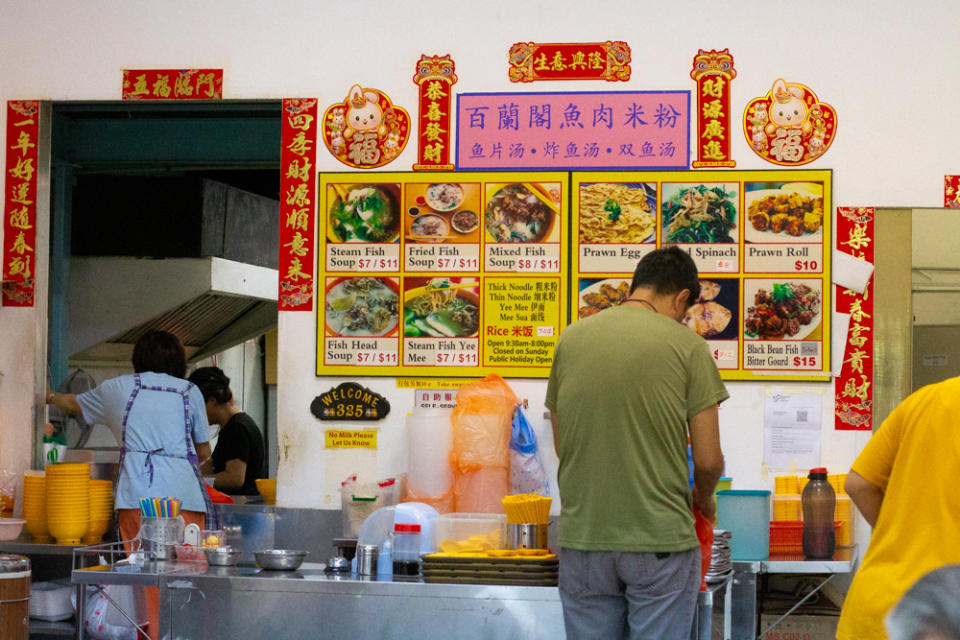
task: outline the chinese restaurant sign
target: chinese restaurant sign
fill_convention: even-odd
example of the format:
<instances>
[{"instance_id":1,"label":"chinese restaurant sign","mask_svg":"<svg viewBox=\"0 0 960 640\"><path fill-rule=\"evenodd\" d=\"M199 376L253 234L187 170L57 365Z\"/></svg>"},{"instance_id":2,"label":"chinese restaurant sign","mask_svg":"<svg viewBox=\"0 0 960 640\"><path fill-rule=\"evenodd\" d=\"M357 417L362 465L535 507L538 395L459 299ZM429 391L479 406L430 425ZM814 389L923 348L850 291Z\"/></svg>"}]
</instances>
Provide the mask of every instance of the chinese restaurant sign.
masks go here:
<instances>
[{"instance_id":1,"label":"chinese restaurant sign","mask_svg":"<svg viewBox=\"0 0 960 640\"><path fill-rule=\"evenodd\" d=\"M945 175L944 180L944 207L949 208L960 208L960 175Z\"/></svg>"},{"instance_id":2,"label":"chinese restaurant sign","mask_svg":"<svg viewBox=\"0 0 960 640\"><path fill-rule=\"evenodd\" d=\"M832 174L828 171L694 171L688 172L572 173L572 249L571 318L581 319L622 303L628 297L630 281L638 260L659 246L677 245L692 256L701 275L701 295L688 313L684 323L706 339L724 380L830 380L831 227L830 208Z\"/></svg>"},{"instance_id":3,"label":"chinese restaurant sign","mask_svg":"<svg viewBox=\"0 0 960 640\"><path fill-rule=\"evenodd\" d=\"M282 311L312 311L314 284L314 209L316 201L315 169L317 133L317 99L283 99L281 133L280 236L278 309Z\"/></svg>"},{"instance_id":4,"label":"chinese restaurant sign","mask_svg":"<svg viewBox=\"0 0 960 640\"><path fill-rule=\"evenodd\" d=\"M418 162L412 167L416 171L449 171L455 168L449 161L450 151L451 109L451 88L457 81L454 63L449 55L441 57L421 55L413 81L419 86L419 110L420 126L418 142Z\"/></svg>"},{"instance_id":5,"label":"chinese restaurant sign","mask_svg":"<svg viewBox=\"0 0 960 640\"><path fill-rule=\"evenodd\" d=\"M350 88L347 98L342 102L329 106L324 114L321 134L324 142L331 154L340 162L353 168L370 169L385 165L397 157L405 146L410 134L410 119L408 113L402 108L393 104L388 96L379 90L354 85Z\"/></svg>"},{"instance_id":6,"label":"chinese restaurant sign","mask_svg":"<svg viewBox=\"0 0 960 640\"><path fill-rule=\"evenodd\" d=\"M872 430L873 366L873 279L871 278L862 294L836 286L836 312L851 315L840 375L835 380L835 429L840 430ZM874 221L876 214L872 207L839 207L837 211L837 250L874 264Z\"/></svg>"},{"instance_id":7,"label":"chinese restaurant sign","mask_svg":"<svg viewBox=\"0 0 960 640\"><path fill-rule=\"evenodd\" d=\"M543 80L589 80L628 81L631 74L631 51L626 42L620 41L601 43L551 43L541 44L530 42L513 44L508 53L510 82L529 82Z\"/></svg>"},{"instance_id":8,"label":"chinese restaurant sign","mask_svg":"<svg viewBox=\"0 0 960 640\"><path fill-rule=\"evenodd\" d=\"M123 69L122 100L222 100L223 69L188 69L142 70Z\"/></svg>"},{"instance_id":9,"label":"chinese restaurant sign","mask_svg":"<svg viewBox=\"0 0 960 640\"><path fill-rule=\"evenodd\" d=\"M320 420L378 420L387 416L390 410L390 405L387 399L381 395L353 382L345 382L312 400L310 408L311 413Z\"/></svg>"},{"instance_id":10,"label":"chinese restaurant sign","mask_svg":"<svg viewBox=\"0 0 960 640\"><path fill-rule=\"evenodd\" d=\"M488 93L460 93L457 99L457 169L480 170L509 169L516 170L607 169L635 168L686 169L689 160L690 91L635 92Z\"/></svg>"},{"instance_id":11,"label":"chinese restaurant sign","mask_svg":"<svg viewBox=\"0 0 960 640\"><path fill-rule=\"evenodd\" d=\"M812 90L802 84L786 83L783 79L777 79L768 95L751 100L744 111L743 128L748 142L757 155L771 163L787 166L799 166L813 161L825 153L836 135L837 119L836 112L829 104L820 102Z\"/></svg>"},{"instance_id":12,"label":"chinese restaurant sign","mask_svg":"<svg viewBox=\"0 0 960 640\"><path fill-rule=\"evenodd\" d=\"M39 101L7 101L4 207L4 235L2 263L2 300L3 306L34 306L34 274L36 267L36 212L38 156Z\"/></svg>"},{"instance_id":13,"label":"chinese restaurant sign","mask_svg":"<svg viewBox=\"0 0 960 640\"><path fill-rule=\"evenodd\" d=\"M568 317L566 307L568 173L509 173L505 174L405 173L345 174L321 174L319 179L320 215L326 226L319 231L317 375L340 375L478 377L495 371L513 377L543 378L549 376L555 342Z\"/></svg>"},{"instance_id":14,"label":"chinese restaurant sign","mask_svg":"<svg viewBox=\"0 0 960 640\"><path fill-rule=\"evenodd\" d=\"M723 167L732 168L737 164L731 159L730 94L730 83L737 75L733 67L733 58L728 49L705 51L701 49L695 58L691 77L697 82L697 159L692 164L692 168Z\"/></svg>"}]
</instances>

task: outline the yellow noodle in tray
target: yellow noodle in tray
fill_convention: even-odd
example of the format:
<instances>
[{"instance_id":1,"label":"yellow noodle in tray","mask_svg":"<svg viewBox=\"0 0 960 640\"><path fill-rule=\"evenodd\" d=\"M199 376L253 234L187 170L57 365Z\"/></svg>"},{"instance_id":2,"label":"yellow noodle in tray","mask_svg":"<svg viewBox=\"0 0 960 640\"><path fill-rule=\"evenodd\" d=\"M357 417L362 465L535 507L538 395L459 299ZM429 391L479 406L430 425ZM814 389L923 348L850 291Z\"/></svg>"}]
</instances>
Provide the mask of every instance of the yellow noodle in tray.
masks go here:
<instances>
[{"instance_id":1,"label":"yellow noodle in tray","mask_svg":"<svg viewBox=\"0 0 960 640\"><path fill-rule=\"evenodd\" d=\"M646 188L643 184L596 183L580 185L579 215L580 241L586 243L621 243L642 242L653 235L655 227L655 219Z\"/></svg>"},{"instance_id":2,"label":"yellow noodle in tray","mask_svg":"<svg viewBox=\"0 0 960 640\"><path fill-rule=\"evenodd\" d=\"M549 514L552 498L532 493L527 494L517 494L505 496L501 501L509 524L548 524Z\"/></svg>"}]
</instances>

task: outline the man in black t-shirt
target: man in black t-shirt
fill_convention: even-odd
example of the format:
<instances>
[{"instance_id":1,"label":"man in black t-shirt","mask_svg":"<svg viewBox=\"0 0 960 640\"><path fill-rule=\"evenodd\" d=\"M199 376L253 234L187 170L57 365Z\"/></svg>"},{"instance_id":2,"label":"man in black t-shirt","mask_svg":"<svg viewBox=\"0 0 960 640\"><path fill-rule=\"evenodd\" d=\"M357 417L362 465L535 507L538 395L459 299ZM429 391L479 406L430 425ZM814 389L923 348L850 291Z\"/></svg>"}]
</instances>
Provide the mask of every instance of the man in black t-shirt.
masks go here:
<instances>
[{"instance_id":1,"label":"man in black t-shirt","mask_svg":"<svg viewBox=\"0 0 960 640\"><path fill-rule=\"evenodd\" d=\"M202 367L190 374L189 380L199 388L204 397L209 422L221 426L216 446L210 458L201 462L201 473L214 478L214 488L235 495L257 495L256 479L265 477L265 449L262 435L254 420L233 405L233 395L229 385L229 379L218 367Z\"/></svg>"}]
</instances>

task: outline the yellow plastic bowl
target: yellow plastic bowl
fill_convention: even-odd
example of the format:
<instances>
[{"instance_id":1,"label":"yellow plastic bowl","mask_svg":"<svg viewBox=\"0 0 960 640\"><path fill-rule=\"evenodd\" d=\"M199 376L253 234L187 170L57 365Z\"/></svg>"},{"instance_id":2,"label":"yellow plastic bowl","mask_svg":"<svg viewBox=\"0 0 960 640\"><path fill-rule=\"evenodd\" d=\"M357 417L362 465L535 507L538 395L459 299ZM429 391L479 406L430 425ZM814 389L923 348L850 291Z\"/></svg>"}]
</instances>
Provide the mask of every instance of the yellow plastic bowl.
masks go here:
<instances>
[{"instance_id":1,"label":"yellow plastic bowl","mask_svg":"<svg viewBox=\"0 0 960 640\"><path fill-rule=\"evenodd\" d=\"M267 504L272 504L275 502L276 494L276 478L269 478L267 479L257 479L256 482L257 489L264 498Z\"/></svg>"}]
</instances>

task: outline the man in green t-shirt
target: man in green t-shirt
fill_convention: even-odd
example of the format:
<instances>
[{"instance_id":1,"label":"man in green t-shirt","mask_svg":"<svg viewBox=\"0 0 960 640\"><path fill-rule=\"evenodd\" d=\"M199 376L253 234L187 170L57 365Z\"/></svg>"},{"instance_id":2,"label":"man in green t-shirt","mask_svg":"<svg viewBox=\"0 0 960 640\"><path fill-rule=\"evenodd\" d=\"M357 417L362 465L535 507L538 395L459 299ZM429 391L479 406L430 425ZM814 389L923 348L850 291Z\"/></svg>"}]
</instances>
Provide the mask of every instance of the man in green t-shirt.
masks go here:
<instances>
[{"instance_id":1,"label":"man in green t-shirt","mask_svg":"<svg viewBox=\"0 0 960 640\"><path fill-rule=\"evenodd\" d=\"M705 340L681 323L688 308L701 294L697 270L690 256L675 246L648 253L637 265L627 301L574 323L565 330L557 343L545 404L550 411L559 461L558 480L562 506L559 542L561 549L560 588L567 638L689 638L700 581L700 552L694 526L693 505L712 520L715 510L712 494L724 465L719 439L717 404L729 397ZM687 451L688 435L694 464L694 484L691 492L688 480Z\"/></svg>"}]
</instances>

